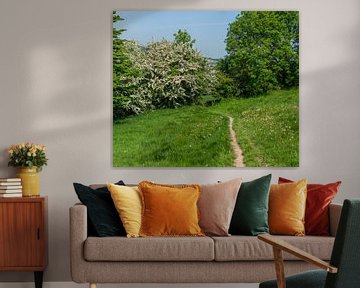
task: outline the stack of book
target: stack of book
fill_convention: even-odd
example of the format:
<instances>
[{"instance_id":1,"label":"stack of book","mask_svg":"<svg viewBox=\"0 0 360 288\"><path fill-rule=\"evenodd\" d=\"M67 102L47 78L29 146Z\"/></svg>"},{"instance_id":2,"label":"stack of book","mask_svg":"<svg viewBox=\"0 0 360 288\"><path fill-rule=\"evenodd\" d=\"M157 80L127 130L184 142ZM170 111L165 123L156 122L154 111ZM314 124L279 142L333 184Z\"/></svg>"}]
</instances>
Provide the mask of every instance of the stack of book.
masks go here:
<instances>
[{"instance_id":1,"label":"stack of book","mask_svg":"<svg viewBox=\"0 0 360 288\"><path fill-rule=\"evenodd\" d=\"M0 198L9 197L22 197L22 190L21 179L19 178L0 178Z\"/></svg>"}]
</instances>

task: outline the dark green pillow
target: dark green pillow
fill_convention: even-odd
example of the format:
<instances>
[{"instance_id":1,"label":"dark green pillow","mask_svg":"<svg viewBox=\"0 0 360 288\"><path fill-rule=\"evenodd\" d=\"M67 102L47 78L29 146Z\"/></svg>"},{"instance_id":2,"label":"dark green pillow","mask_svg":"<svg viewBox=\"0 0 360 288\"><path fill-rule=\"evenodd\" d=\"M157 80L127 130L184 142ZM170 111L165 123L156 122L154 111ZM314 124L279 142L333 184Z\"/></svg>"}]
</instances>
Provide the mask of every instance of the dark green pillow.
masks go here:
<instances>
[{"instance_id":1,"label":"dark green pillow","mask_svg":"<svg viewBox=\"0 0 360 288\"><path fill-rule=\"evenodd\" d=\"M262 233L269 233L268 220L268 205L269 193L271 178L271 174L267 175L249 182L242 182L237 198L229 229L229 233L233 235L251 235L255 236Z\"/></svg>"},{"instance_id":2,"label":"dark green pillow","mask_svg":"<svg viewBox=\"0 0 360 288\"><path fill-rule=\"evenodd\" d=\"M88 234L101 237L112 236L125 236L126 233L119 216L115 207L110 193L106 187L95 189L89 187L78 183L73 183L76 193L79 199L87 208L89 229ZM122 180L116 183L118 185L125 185Z\"/></svg>"}]
</instances>

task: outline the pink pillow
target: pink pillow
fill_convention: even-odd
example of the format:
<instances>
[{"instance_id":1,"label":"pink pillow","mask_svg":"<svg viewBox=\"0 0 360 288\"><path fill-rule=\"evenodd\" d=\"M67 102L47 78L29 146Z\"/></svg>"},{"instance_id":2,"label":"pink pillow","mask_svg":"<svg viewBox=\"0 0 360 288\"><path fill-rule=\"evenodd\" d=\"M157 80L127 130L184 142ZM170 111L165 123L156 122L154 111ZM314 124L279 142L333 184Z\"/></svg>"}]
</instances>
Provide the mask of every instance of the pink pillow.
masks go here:
<instances>
[{"instance_id":1,"label":"pink pillow","mask_svg":"<svg viewBox=\"0 0 360 288\"><path fill-rule=\"evenodd\" d=\"M242 178L238 178L229 181L217 184L203 185L199 186L201 191L198 205L200 217L199 224L203 232L208 235L221 236L229 236L228 232L230 224L238 193L242 182Z\"/></svg>"}]
</instances>

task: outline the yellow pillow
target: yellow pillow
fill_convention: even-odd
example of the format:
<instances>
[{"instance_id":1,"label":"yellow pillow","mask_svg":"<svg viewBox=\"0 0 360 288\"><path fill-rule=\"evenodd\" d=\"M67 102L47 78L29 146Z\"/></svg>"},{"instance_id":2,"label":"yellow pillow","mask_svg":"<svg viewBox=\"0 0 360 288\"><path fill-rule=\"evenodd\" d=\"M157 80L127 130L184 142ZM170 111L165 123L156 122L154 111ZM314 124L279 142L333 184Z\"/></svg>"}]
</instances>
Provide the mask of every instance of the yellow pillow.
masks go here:
<instances>
[{"instance_id":1,"label":"yellow pillow","mask_svg":"<svg viewBox=\"0 0 360 288\"><path fill-rule=\"evenodd\" d=\"M132 187L122 186L111 184L107 184L107 187L111 194L115 206L120 217L127 234L127 237L139 237L139 232L141 224L141 213L142 207L141 202L141 198L139 190L137 187Z\"/></svg>"},{"instance_id":2,"label":"yellow pillow","mask_svg":"<svg viewBox=\"0 0 360 288\"><path fill-rule=\"evenodd\" d=\"M187 235L204 236L198 223L199 221L197 204L200 194L200 185L191 185L177 186L156 184L146 181L144 181L139 184L139 188L141 192L143 212L142 213L142 222L140 232L140 236L185 236Z\"/></svg>"},{"instance_id":3,"label":"yellow pillow","mask_svg":"<svg viewBox=\"0 0 360 288\"><path fill-rule=\"evenodd\" d=\"M294 235L299 236L303 236L305 233L304 223L307 192L307 179L303 179L297 182L281 184L275 184L271 185L269 197L269 228L271 234Z\"/></svg>"}]
</instances>

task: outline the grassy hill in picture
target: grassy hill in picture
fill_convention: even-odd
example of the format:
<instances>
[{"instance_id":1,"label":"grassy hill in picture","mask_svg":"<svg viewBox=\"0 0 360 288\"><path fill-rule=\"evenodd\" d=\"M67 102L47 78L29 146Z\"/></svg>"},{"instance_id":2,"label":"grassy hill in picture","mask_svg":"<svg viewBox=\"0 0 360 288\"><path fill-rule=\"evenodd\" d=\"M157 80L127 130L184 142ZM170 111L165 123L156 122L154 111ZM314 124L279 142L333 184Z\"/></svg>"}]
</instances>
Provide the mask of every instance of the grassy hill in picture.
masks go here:
<instances>
[{"instance_id":1,"label":"grassy hill in picture","mask_svg":"<svg viewBox=\"0 0 360 288\"><path fill-rule=\"evenodd\" d=\"M275 91L265 96L243 99L224 99L218 104L211 107L195 106L186 106L176 109L164 109L147 112L137 116L129 117L114 122L113 133L113 166L122 167L225 167L234 166L234 156L230 145L229 116L233 117L234 121L233 126L237 136L237 140L243 152L245 166L250 167L271 166L294 167L299 166L299 146L298 89Z\"/></svg>"},{"instance_id":2,"label":"grassy hill in picture","mask_svg":"<svg viewBox=\"0 0 360 288\"><path fill-rule=\"evenodd\" d=\"M294 11L113 11L113 167L299 167L299 13Z\"/></svg>"}]
</instances>

